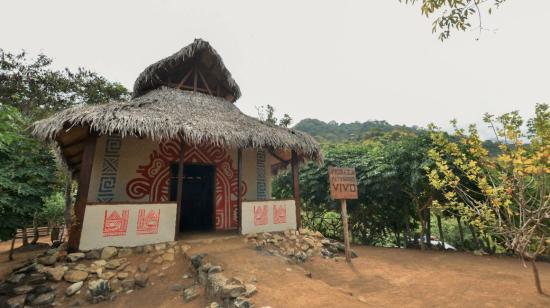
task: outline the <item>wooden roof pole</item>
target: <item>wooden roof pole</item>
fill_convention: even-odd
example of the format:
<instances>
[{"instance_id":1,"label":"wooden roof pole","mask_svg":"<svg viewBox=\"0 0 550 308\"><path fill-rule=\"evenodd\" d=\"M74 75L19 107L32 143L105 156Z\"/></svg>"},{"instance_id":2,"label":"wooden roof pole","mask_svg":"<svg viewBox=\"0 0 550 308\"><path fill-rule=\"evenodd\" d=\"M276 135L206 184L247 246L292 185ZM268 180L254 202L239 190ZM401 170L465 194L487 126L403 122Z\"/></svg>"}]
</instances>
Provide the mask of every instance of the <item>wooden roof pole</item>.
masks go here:
<instances>
[{"instance_id":1,"label":"wooden roof pole","mask_svg":"<svg viewBox=\"0 0 550 308\"><path fill-rule=\"evenodd\" d=\"M237 199L238 205L238 209L237 213L239 228L239 234L243 233L242 232L242 150L240 147L237 151L237 165L238 193Z\"/></svg>"},{"instance_id":2,"label":"wooden roof pole","mask_svg":"<svg viewBox=\"0 0 550 308\"><path fill-rule=\"evenodd\" d=\"M180 138L180 150L178 163L177 186L177 194L176 201L177 205L176 221L174 237L174 240L177 240L178 235L179 235L181 219L181 213L183 193L183 185L184 165L185 143L182 135Z\"/></svg>"},{"instance_id":3,"label":"wooden roof pole","mask_svg":"<svg viewBox=\"0 0 550 308\"><path fill-rule=\"evenodd\" d=\"M291 163L293 183L293 190L295 203L296 219L296 227L297 229L301 228L301 200L299 188L299 160L296 151L292 150Z\"/></svg>"},{"instance_id":4,"label":"wooden roof pole","mask_svg":"<svg viewBox=\"0 0 550 308\"><path fill-rule=\"evenodd\" d=\"M93 167L93 162L97 138L97 134L91 133L85 141L85 145L79 174L78 189L78 194L74 209L76 219L73 222L70 227L68 243L68 251L73 252L78 251L80 242L84 218L86 206L88 199L91 175Z\"/></svg>"}]
</instances>

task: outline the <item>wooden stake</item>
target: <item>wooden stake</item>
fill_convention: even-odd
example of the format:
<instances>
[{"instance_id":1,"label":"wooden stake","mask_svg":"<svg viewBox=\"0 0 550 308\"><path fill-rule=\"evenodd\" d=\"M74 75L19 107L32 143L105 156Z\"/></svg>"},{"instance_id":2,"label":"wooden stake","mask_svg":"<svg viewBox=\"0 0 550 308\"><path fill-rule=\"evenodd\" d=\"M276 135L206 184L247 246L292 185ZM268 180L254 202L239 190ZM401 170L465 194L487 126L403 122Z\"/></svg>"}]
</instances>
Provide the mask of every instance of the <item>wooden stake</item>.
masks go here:
<instances>
[{"instance_id":1,"label":"wooden stake","mask_svg":"<svg viewBox=\"0 0 550 308\"><path fill-rule=\"evenodd\" d=\"M178 163L177 186L177 192L176 199L177 205L176 224L175 229L174 240L176 240L180 230L180 220L182 203L183 193L183 180L184 166L185 142L182 136L180 139L180 150Z\"/></svg>"},{"instance_id":2,"label":"wooden stake","mask_svg":"<svg viewBox=\"0 0 550 308\"><path fill-rule=\"evenodd\" d=\"M341 215L343 226L344 243L345 247L345 254L346 260L347 262L351 262L351 256L350 243L349 234L348 219L347 208L347 204L345 198L339 201L341 201Z\"/></svg>"}]
</instances>

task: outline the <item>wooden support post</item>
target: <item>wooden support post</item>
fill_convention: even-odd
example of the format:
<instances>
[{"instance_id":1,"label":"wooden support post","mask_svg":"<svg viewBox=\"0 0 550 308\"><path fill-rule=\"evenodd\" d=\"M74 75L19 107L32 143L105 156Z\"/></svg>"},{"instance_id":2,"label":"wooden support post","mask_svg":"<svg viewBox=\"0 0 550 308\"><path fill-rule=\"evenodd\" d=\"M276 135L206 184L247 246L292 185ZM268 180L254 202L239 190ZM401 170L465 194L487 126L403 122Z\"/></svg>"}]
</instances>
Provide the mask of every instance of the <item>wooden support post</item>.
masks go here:
<instances>
[{"instance_id":1,"label":"wooden support post","mask_svg":"<svg viewBox=\"0 0 550 308\"><path fill-rule=\"evenodd\" d=\"M68 244L68 251L73 252L78 251L81 235L88 196L93 163L97 136L93 132L86 140L79 175L79 191L77 200L74 209L76 221L73 221L70 228Z\"/></svg>"},{"instance_id":2,"label":"wooden support post","mask_svg":"<svg viewBox=\"0 0 550 308\"><path fill-rule=\"evenodd\" d=\"M291 156L291 163L293 182L293 190L295 203L296 219L296 227L297 229L301 228L301 200L299 188L299 161L297 153L293 149Z\"/></svg>"},{"instance_id":3,"label":"wooden support post","mask_svg":"<svg viewBox=\"0 0 550 308\"><path fill-rule=\"evenodd\" d=\"M183 190L183 184L184 166L185 144L183 137L180 137L180 150L178 163L177 186L177 193L176 198L177 206L176 223L174 236L174 240L176 240L178 236L181 229L180 226L181 210L182 206Z\"/></svg>"},{"instance_id":4,"label":"wooden support post","mask_svg":"<svg viewBox=\"0 0 550 308\"><path fill-rule=\"evenodd\" d=\"M344 243L345 247L345 254L346 260L347 262L351 262L351 253L350 246L349 231L348 220L347 207L347 203L345 199L339 201L341 201L341 215L343 226Z\"/></svg>"},{"instance_id":5,"label":"wooden support post","mask_svg":"<svg viewBox=\"0 0 550 308\"><path fill-rule=\"evenodd\" d=\"M237 213L239 228L239 233L243 232L242 231L242 149L239 148L237 152L237 164L238 192L237 200L238 204L238 209Z\"/></svg>"}]
</instances>

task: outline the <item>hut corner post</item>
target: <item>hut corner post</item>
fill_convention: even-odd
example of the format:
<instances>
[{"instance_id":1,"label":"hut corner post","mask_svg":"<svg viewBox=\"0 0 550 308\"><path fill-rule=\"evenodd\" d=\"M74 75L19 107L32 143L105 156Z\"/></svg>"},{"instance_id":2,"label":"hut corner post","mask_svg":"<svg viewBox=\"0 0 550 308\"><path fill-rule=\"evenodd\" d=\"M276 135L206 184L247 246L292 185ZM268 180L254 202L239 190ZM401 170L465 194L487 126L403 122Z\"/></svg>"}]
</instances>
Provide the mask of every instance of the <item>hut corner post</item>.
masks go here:
<instances>
[{"instance_id":1,"label":"hut corner post","mask_svg":"<svg viewBox=\"0 0 550 308\"><path fill-rule=\"evenodd\" d=\"M93 133L86 139L85 143L79 175L78 197L74 209L76 220L71 225L69 233L68 248L68 252L73 252L78 251L79 247L83 225L86 206L88 199L89 190L95 150L97 135Z\"/></svg>"},{"instance_id":2,"label":"hut corner post","mask_svg":"<svg viewBox=\"0 0 550 308\"><path fill-rule=\"evenodd\" d=\"M182 205L183 191L183 182L184 166L185 144L183 137L180 137L180 150L178 163L177 186L177 195L176 200L177 206L176 221L174 233L174 240L176 240L179 234L180 226L181 209Z\"/></svg>"},{"instance_id":3,"label":"hut corner post","mask_svg":"<svg viewBox=\"0 0 550 308\"><path fill-rule=\"evenodd\" d=\"M299 188L299 160L296 151L292 150L291 163L293 183L293 190L295 203L296 219L296 227L297 229L301 228L301 200Z\"/></svg>"},{"instance_id":4,"label":"hut corner post","mask_svg":"<svg viewBox=\"0 0 550 308\"><path fill-rule=\"evenodd\" d=\"M238 183L237 201L238 209L238 214L237 216L239 220L239 234L242 234L242 149L239 148L237 152L237 167L238 175L237 173Z\"/></svg>"}]
</instances>

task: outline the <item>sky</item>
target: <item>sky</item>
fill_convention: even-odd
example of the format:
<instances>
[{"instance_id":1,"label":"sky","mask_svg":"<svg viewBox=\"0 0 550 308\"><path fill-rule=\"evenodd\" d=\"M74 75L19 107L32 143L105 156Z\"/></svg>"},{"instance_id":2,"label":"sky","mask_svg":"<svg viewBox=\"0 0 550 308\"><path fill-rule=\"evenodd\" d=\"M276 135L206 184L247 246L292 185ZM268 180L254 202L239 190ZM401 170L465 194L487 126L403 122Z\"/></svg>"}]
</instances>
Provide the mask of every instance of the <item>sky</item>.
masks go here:
<instances>
[{"instance_id":1,"label":"sky","mask_svg":"<svg viewBox=\"0 0 550 308\"><path fill-rule=\"evenodd\" d=\"M24 49L34 55L42 52L54 59L54 67L58 69L84 67L132 89L134 80L146 66L177 51L197 38L206 39L218 51L243 93L236 105L246 113L257 116L256 106L273 105L278 113L289 113L295 122L305 118L343 122L385 120L393 124L425 126L434 123L445 128L451 119L456 118L461 124L480 123L484 112L495 114L518 110L526 117L532 116L536 102L550 102L550 0L509 0L491 15L484 15L482 20L485 31L470 31L455 34L442 44L431 31L431 20L421 15L418 6L401 4L398 0L279 1L141 1L137 0L125 1L12 1L0 0L3 13L0 19L0 48L14 52Z\"/></svg>"}]
</instances>

